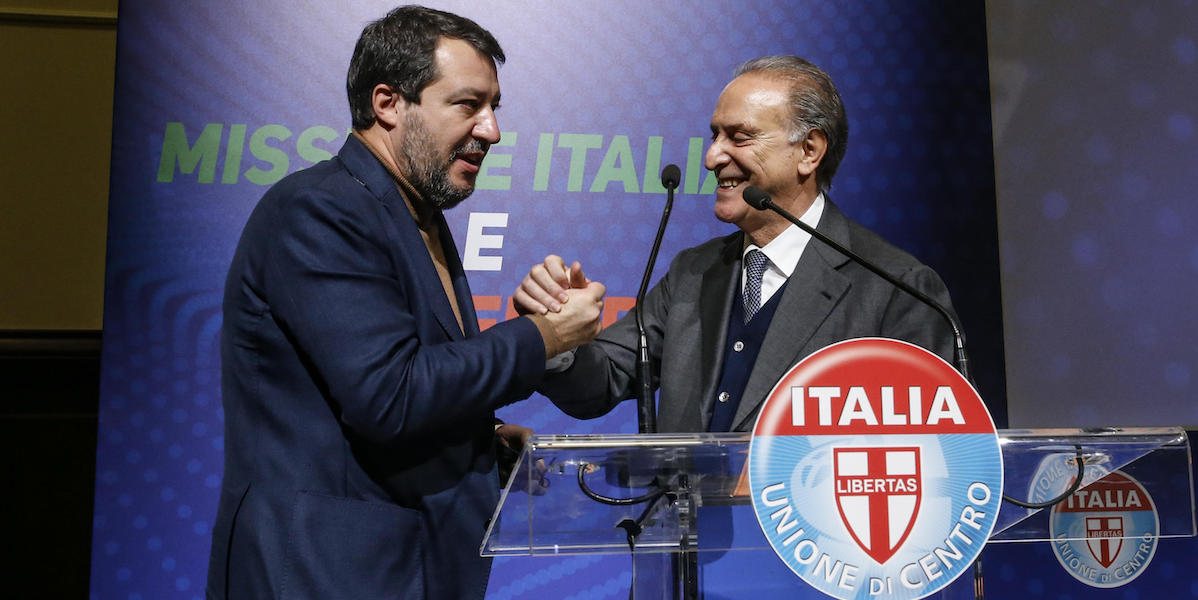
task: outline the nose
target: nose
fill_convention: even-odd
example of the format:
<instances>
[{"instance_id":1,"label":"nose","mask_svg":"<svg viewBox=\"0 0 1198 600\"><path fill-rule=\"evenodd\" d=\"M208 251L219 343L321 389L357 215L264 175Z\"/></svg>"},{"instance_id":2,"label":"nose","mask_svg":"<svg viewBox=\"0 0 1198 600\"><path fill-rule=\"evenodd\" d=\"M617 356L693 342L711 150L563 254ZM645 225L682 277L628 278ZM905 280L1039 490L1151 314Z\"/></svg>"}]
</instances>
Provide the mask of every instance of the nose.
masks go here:
<instances>
[{"instance_id":1,"label":"nose","mask_svg":"<svg viewBox=\"0 0 1198 600\"><path fill-rule=\"evenodd\" d=\"M484 141L490 144L494 144L498 142L501 136L494 110L490 107L486 107L478 113L472 133L473 137Z\"/></svg>"},{"instance_id":2,"label":"nose","mask_svg":"<svg viewBox=\"0 0 1198 600\"><path fill-rule=\"evenodd\" d=\"M707 170L714 171L728 163L729 159L722 142L723 137L716 137L712 142L705 155L705 160L704 165Z\"/></svg>"}]
</instances>

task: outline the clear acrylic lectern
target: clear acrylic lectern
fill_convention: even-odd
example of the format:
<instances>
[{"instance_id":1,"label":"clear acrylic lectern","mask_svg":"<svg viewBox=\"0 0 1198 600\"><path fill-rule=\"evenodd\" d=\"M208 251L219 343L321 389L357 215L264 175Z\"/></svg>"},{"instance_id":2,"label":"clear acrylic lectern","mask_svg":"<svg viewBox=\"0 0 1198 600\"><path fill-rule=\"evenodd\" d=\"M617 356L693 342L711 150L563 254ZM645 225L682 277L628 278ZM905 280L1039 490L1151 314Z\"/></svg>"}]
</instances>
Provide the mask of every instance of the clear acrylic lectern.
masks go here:
<instances>
[{"instance_id":1,"label":"clear acrylic lectern","mask_svg":"<svg viewBox=\"0 0 1198 600\"><path fill-rule=\"evenodd\" d=\"M823 594L806 585L774 556L756 522L749 497L746 470L750 436L746 433L534 436L527 445L495 511L480 551L487 556L533 556L583 554L632 554L633 594L638 600L745 597L825 598ZM1082 488L1116 470L1133 475L1156 500L1161 537L1192 536L1196 534L1191 456L1186 432L1179 428L1105 428L1089 430L1002 430L999 435L1004 459L1004 493L1016 499L1042 503L1067 494L1081 462ZM1004 502L989 542L1023 542L1051 540L1047 509L1025 508ZM974 598L983 568L976 579L965 575L939 593L940 598ZM1176 494L1178 478L1184 478L1187 494Z\"/></svg>"}]
</instances>

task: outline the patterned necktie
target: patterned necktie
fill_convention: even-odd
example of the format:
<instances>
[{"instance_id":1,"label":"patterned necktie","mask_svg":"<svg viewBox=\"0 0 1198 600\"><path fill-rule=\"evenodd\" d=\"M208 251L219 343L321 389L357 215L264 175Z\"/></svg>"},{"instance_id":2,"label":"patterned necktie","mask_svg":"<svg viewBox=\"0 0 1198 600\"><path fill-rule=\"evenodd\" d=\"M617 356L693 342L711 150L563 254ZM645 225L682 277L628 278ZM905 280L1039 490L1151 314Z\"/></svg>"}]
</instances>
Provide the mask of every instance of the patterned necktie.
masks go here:
<instances>
[{"instance_id":1,"label":"patterned necktie","mask_svg":"<svg viewBox=\"0 0 1198 600\"><path fill-rule=\"evenodd\" d=\"M745 283L743 291L744 321L747 324L761 307L762 276L769 261L765 254L757 249L753 249L745 257Z\"/></svg>"}]
</instances>

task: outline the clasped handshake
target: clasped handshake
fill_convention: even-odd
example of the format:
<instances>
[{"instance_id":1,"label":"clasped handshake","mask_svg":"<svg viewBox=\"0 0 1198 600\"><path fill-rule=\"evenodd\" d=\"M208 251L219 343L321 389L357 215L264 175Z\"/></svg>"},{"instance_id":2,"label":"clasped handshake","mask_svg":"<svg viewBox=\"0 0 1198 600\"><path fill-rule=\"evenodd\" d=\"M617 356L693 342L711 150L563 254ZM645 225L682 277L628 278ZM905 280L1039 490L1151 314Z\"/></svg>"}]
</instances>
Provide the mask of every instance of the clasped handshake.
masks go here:
<instances>
[{"instance_id":1,"label":"clasped handshake","mask_svg":"<svg viewBox=\"0 0 1198 600\"><path fill-rule=\"evenodd\" d=\"M583 272L580 263L576 261L568 267L560 256L548 255L543 262L533 267L512 296L517 313L523 315L542 315L552 329L555 340L546 339L547 353L549 357L574 348L592 340L601 330L601 319L606 289L602 283L589 280Z\"/></svg>"}]
</instances>

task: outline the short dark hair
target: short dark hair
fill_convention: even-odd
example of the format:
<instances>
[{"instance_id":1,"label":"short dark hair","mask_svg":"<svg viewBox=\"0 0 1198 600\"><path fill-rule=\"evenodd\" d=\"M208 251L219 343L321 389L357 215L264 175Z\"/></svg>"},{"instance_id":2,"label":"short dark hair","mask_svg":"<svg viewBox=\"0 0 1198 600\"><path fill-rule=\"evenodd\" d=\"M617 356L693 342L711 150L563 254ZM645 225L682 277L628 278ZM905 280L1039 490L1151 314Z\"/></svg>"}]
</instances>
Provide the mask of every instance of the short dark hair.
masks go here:
<instances>
[{"instance_id":1,"label":"short dark hair","mask_svg":"<svg viewBox=\"0 0 1198 600\"><path fill-rule=\"evenodd\" d=\"M418 104L422 90L438 78L435 62L435 51L438 40L443 37L463 40L499 65L506 60L502 48L492 35L472 20L451 13L409 4L393 9L384 17L365 26L356 44L347 75L347 91L353 127L357 129L368 129L375 121L371 97L373 88L380 83L390 85L408 102Z\"/></svg>"},{"instance_id":2,"label":"short dark hair","mask_svg":"<svg viewBox=\"0 0 1198 600\"><path fill-rule=\"evenodd\" d=\"M826 192L830 189L832 179L845 155L849 129L848 121L842 101L829 75L813 63L796 56L785 55L760 57L746 62L735 71L736 77L749 73L762 73L780 78L790 82L791 131L789 140L793 143L803 140L812 129L819 129L827 140L826 153L817 170L817 184L822 191Z\"/></svg>"}]
</instances>

